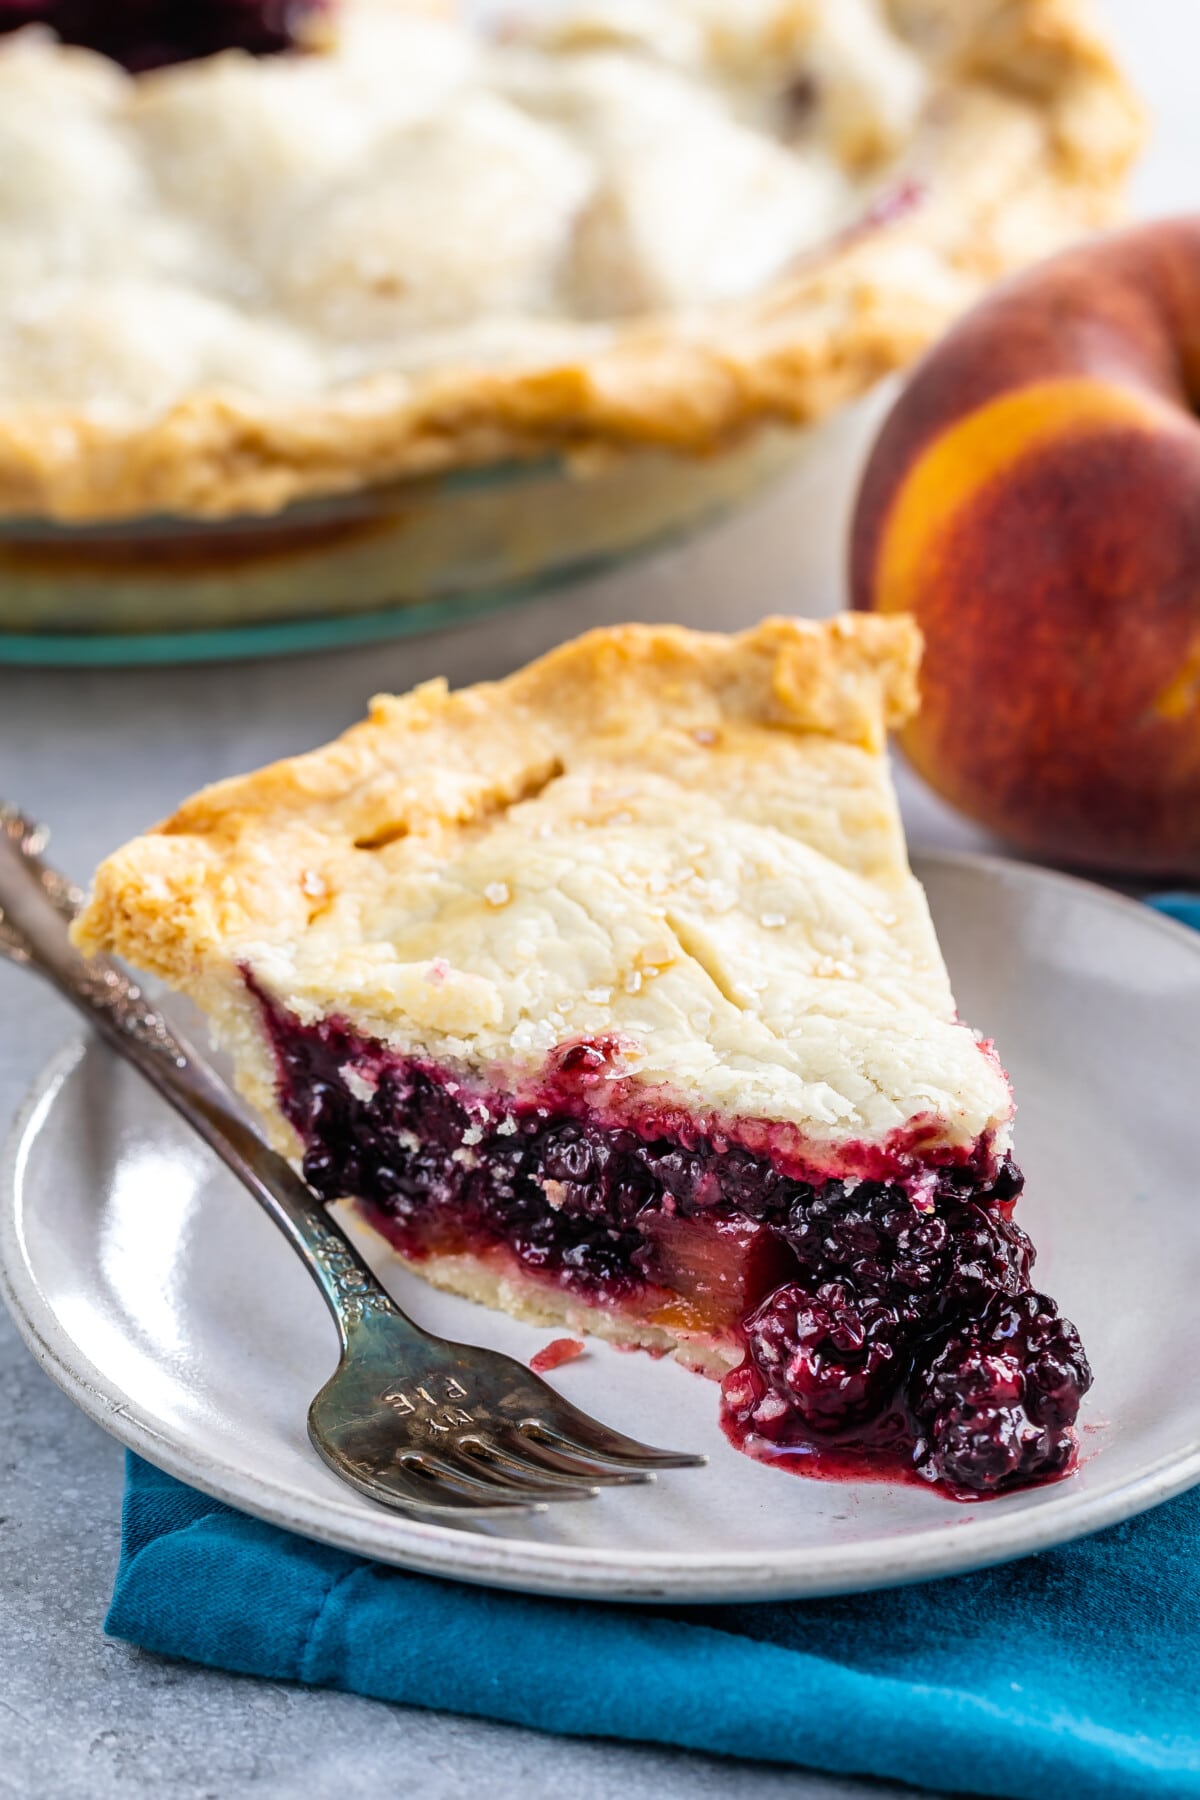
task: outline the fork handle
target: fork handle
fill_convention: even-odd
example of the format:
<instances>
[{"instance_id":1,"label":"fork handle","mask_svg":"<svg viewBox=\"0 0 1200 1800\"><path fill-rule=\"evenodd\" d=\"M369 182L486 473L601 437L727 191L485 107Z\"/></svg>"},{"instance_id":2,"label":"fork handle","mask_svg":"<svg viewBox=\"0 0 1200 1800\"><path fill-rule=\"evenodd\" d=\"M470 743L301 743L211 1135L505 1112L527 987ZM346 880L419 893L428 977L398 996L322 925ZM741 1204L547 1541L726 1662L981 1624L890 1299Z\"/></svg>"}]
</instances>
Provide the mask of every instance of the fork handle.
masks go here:
<instances>
[{"instance_id":1,"label":"fork handle","mask_svg":"<svg viewBox=\"0 0 1200 1800\"><path fill-rule=\"evenodd\" d=\"M105 957L85 958L70 940L69 926L83 895L40 858L45 833L13 809L0 804L0 954L48 979L87 1019L112 1048L139 1071L214 1150L286 1236L318 1286L337 1323L343 1349L354 1330L374 1316L388 1314L394 1329L408 1325L416 1339L425 1339L390 1298L338 1224L287 1161L260 1138L242 1115L237 1098L211 1065L170 1024L121 966Z\"/></svg>"}]
</instances>

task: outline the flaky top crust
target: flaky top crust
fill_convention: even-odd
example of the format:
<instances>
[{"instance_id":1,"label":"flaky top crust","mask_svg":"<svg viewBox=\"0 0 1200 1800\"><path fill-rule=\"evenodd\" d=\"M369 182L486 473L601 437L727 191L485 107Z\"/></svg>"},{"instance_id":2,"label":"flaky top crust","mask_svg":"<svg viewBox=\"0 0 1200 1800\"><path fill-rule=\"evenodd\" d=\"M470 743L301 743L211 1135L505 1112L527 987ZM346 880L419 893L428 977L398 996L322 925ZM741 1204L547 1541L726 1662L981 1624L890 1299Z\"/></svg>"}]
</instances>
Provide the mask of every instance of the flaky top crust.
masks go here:
<instances>
[{"instance_id":1,"label":"flaky top crust","mask_svg":"<svg viewBox=\"0 0 1200 1800\"><path fill-rule=\"evenodd\" d=\"M700 1120L784 1122L831 1168L842 1150L917 1132L927 1151L1003 1142L1012 1102L1001 1070L957 1016L920 887L910 873L883 750L883 732L913 710L919 638L909 620L848 616L821 624L776 618L732 639L666 627L630 626L590 633L503 681L449 693L441 681L373 703L369 719L326 748L206 790L104 863L76 933L84 948L114 950L195 997L239 1056L242 1084L270 1114L273 1078L245 977L305 1021L336 1013L369 1037L515 1091L536 1081L556 1047L585 1038L615 1046L613 1095L687 1107Z\"/></svg>"},{"instance_id":2,"label":"flaky top crust","mask_svg":"<svg viewBox=\"0 0 1200 1800\"><path fill-rule=\"evenodd\" d=\"M94 522L162 512L199 517L273 512L293 501L413 476L544 455L586 458L652 446L708 455L762 423L805 424L820 418L914 356L995 277L1117 217L1124 176L1140 139L1140 118L1126 85L1092 26L1090 0L889 0L889 13L917 45L930 45L936 73L927 107L906 161L916 201L817 252L751 300L597 328L568 350L555 335L514 361L383 373L304 399L261 398L239 389L195 392L149 420L130 422L65 407L11 407L0 414L0 515Z\"/></svg>"}]
</instances>

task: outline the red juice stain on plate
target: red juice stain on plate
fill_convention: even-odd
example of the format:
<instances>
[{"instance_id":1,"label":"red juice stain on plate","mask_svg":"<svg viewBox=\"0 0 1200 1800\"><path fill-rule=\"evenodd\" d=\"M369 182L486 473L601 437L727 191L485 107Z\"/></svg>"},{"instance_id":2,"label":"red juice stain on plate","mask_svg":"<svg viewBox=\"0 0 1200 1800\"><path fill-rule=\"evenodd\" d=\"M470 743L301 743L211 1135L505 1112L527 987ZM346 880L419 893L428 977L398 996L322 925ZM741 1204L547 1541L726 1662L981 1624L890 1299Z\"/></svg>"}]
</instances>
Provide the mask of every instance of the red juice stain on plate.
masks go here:
<instances>
[{"instance_id":1,"label":"red juice stain on plate","mask_svg":"<svg viewBox=\"0 0 1200 1800\"><path fill-rule=\"evenodd\" d=\"M564 1337L553 1340L530 1359L529 1366L534 1373L543 1374L569 1362L576 1360L586 1353L584 1342L574 1338Z\"/></svg>"}]
</instances>

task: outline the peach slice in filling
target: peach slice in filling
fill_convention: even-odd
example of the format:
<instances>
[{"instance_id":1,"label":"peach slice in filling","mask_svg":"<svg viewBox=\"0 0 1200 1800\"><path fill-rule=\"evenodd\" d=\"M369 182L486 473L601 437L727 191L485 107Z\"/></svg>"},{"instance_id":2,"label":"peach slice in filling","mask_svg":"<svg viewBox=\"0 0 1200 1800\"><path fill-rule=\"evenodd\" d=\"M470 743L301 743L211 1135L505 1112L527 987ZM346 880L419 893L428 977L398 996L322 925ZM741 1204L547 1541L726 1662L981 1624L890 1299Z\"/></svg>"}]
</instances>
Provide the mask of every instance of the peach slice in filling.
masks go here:
<instances>
[{"instance_id":1,"label":"peach slice in filling","mask_svg":"<svg viewBox=\"0 0 1200 1800\"><path fill-rule=\"evenodd\" d=\"M1075 1329L1030 1282L1034 1248L1010 1215L1022 1184L1015 1166L980 1143L969 1156L937 1161L910 1145L887 1155L864 1145L859 1174L830 1175L801 1165L789 1144L776 1156L761 1122L720 1132L673 1109L623 1118L594 1104L586 1076L607 1055L604 1044L563 1046L534 1092L520 1092L393 1051L333 1017L306 1025L254 988L277 1060L280 1107L304 1143L304 1176L323 1198L354 1196L397 1251L418 1266L449 1258L537 1294L543 1317L601 1315L629 1325L629 1339L678 1345L683 1360L723 1375L722 1420L738 1447L811 1473L878 1473L921 1479L958 1498L976 1498L1067 1474L1075 1461L1074 1418L1092 1377Z\"/></svg>"}]
</instances>

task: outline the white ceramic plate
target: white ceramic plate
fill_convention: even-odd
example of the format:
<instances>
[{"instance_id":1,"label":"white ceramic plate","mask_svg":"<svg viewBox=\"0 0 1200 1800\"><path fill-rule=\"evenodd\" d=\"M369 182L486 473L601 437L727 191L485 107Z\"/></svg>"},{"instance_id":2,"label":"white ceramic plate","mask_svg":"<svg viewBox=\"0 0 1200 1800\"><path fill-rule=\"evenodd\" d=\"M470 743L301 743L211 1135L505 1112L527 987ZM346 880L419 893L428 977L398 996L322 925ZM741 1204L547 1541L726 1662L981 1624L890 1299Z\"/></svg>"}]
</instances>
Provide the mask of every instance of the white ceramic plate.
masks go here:
<instances>
[{"instance_id":1,"label":"white ceramic plate","mask_svg":"<svg viewBox=\"0 0 1200 1800\"><path fill-rule=\"evenodd\" d=\"M1097 1376L1084 1411L1082 1468L1066 1483L971 1506L914 1487L816 1482L756 1464L732 1450L718 1431L716 1387L676 1366L596 1345L553 1377L571 1399L637 1437L709 1453L709 1466L514 1521L452 1528L386 1513L338 1482L308 1447L306 1404L333 1367L336 1340L319 1296L264 1216L138 1077L92 1043L68 1048L43 1075L8 1141L0 1206L0 1278L20 1330L48 1373L98 1423L161 1467L242 1509L308 1535L413 1568L517 1589L602 1598L692 1601L830 1594L963 1571L1060 1543L1132 1514L1200 1480L1200 1175L1200 938L1133 903L1086 884L996 860L936 858L922 868L964 1016L997 1038L1020 1099L1019 1152L1030 1182L1019 1212L1040 1247L1037 1277L1079 1324ZM437 1331L528 1357L553 1334L472 1307L383 1264L379 1270L414 1316Z\"/></svg>"}]
</instances>

